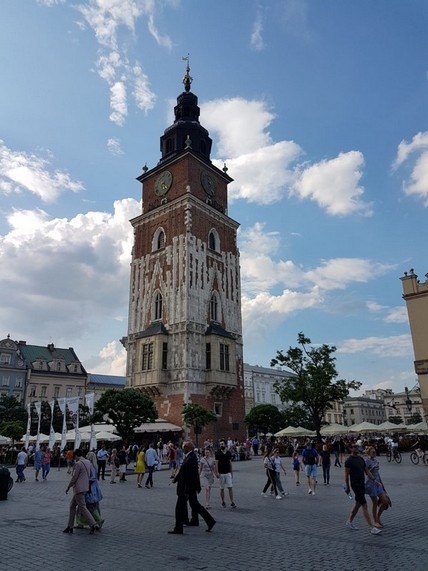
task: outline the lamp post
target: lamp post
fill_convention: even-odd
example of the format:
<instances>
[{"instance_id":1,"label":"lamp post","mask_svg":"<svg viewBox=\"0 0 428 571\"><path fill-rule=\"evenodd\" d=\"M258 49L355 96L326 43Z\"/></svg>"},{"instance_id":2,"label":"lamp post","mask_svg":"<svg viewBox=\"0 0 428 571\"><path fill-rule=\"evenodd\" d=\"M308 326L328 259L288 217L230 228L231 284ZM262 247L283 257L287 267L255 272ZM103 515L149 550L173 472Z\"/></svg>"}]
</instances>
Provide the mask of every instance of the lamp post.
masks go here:
<instances>
[{"instance_id":1,"label":"lamp post","mask_svg":"<svg viewBox=\"0 0 428 571\"><path fill-rule=\"evenodd\" d=\"M412 409L412 402L409 395L409 391L407 386L405 387L406 399L405 403L410 416Z\"/></svg>"}]
</instances>

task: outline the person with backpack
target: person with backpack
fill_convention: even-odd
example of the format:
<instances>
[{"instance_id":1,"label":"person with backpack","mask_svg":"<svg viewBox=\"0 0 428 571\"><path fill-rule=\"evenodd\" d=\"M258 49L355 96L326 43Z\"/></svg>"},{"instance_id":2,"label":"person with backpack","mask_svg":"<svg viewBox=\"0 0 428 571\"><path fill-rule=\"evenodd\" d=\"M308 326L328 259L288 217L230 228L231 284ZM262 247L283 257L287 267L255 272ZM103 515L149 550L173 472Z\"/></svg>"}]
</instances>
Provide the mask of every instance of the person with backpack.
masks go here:
<instances>
[{"instance_id":1,"label":"person with backpack","mask_svg":"<svg viewBox=\"0 0 428 571\"><path fill-rule=\"evenodd\" d=\"M305 472L308 482L308 495L315 495L316 486L317 480L317 468L319 461L319 455L312 441L308 441L306 448L302 451L302 455L303 463L305 467Z\"/></svg>"}]
</instances>

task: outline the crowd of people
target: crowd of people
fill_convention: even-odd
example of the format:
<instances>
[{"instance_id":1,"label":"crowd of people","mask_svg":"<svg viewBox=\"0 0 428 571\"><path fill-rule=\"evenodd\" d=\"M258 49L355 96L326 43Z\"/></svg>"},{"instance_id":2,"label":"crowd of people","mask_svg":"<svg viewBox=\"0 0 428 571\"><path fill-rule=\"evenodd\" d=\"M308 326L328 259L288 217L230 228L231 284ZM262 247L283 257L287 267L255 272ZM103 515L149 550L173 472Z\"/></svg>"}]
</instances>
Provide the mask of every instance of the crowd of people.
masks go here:
<instances>
[{"instance_id":1,"label":"crowd of people","mask_svg":"<svg viewBox=\"0 0 428 571\"><path fill-rule=\"evenodd\" d=\"M334 458L334 468L342 468L344 472L344 490L354 502L345 525L351 532L357 529L355 519L360 510L371 534L378 535L384 527L382 516L391 503L381 476L377 451L380 441L365 441L361 436L354 438L337 437L317 444L310 439L295 439L286 441L274 438L260 438L256 436L241 442L228 438L214 443L212 439L205 440L200 450L188 439L181 445L173 441L152 443L146 446L134 443L127 447L107 448L103 443L97 451L88 451L86 455L82 450L66 449L62 454L66 461L67 471L71 476L66 493L73 489L73 496L70 502L68 521L64 533L72 534L74 528L88 526L91 535L100 530L104 522L101 516L100 503L103 497L99 480L106 480L106 473L110 472L110 483L127 482L130 474L135 475L135 484L137 488L153 489L156 470L164 466L169 470L172 483L177 484L177 501L175 509L175 526L169 533L182 534L185 526L199 525L199 516L206 522L208 532L212 530L216 522L210 512L212 487L218 479L221 506L236 509L233 482L233 463L243 459L263 455L262 467L267 478L260 492L263 497L268 497L268 492L278 500L288 497L280 477L287 474L287 464L291 468L296 486L306 479L309 496L316 496L318 484L330 485L330 473ZM30 457L34 468L35 482L47 480L54 453L46 444L36 448L31 444L27 451L24 446L16 454L16 483L25 482ZM386 436L382 443L389 447L395 447L399 442ZM370 498L371 505L369 510L366 497ZM284 449L289 459L284 459Z\"/></svg>"}]
</instances>

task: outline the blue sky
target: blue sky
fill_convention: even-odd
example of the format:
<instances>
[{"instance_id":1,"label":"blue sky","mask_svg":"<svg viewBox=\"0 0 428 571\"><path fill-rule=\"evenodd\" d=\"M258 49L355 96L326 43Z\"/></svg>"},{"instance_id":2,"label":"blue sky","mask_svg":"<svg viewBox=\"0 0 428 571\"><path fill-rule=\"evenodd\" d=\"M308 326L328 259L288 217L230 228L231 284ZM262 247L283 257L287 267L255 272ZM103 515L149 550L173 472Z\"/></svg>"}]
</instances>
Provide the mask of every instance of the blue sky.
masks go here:
<instances>
[{"instance_id":1,"label":"blue sky","mask_svg":"<svg viewBox=\"0 0 428 571\"><path fill-rule=\"evenodd\" d=\"M230 176L229 215L239 222L245 362L267 366L278 350L294 346L300 330L314 342L337 345L337 366L341 378L361 380L364 388L380 387L398 390L416 385L409 327L399 278L412 267L424 282L427 264L428 152L428 3L424 0L361 0L357 2L306 0L216 0L107 0L66 2L59 0L3 0L0 24L0 142L0 323L5 337L74 348L89 372L124 374L125 355L118 339L126 335L132 231L128 220L140 212L141 187L135 179L146 162L151 169L160 159L159 138L169 124L186 66L182 57L190 54L192 90L199 98L201 122L213 139L212 161L220 167L226 162Z\"/></svg>"}]
</instances>

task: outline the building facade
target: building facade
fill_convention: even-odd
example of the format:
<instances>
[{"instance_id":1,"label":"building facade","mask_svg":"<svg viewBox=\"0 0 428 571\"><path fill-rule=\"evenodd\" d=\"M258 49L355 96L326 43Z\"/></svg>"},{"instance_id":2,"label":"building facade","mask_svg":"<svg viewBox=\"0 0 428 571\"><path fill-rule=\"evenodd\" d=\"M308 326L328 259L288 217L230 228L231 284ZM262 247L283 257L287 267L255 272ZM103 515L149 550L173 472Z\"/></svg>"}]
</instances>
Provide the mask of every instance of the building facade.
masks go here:
<instances>
[{"instance_id":1,"label":"building facade","mask_svg":"<svg viewBox=\"0 0 428 571\"><path fill-rule=\"evenodd\" d=\"M26 373L25 361L19 347L19 343L10 339L10 334L6 338L0 341L0 397L13 396L20 402L24 403L24 397Z\"/></svg>"},{"instance_id":2,"label":"building facade","mask_svg":"<svg viewBox=\"0 0 428 571\"><path fill-rule=\"evenodd\" d=\"M124 390L126 382L126 377L121 376L98 374L89 373L88 376L86 391L88 393L94 393L94 402L96 403L103 394L108 390L114 389L119 390Z\"/></svg>"},{"instance_id":3,"label":"building facade","mask_svg":"<svg viewBox=\"0 0 428 571\"><path fill-rule=\"evenodd\" d=\"M369 422L376 425L382 424L386 420L386 416L384 402L384 400L360 396L362 397L349 397L344 400L343 405L343 424L348 427L365 422Z\"/></svg>"},{"instance_id":4,"label":"building facade","mask_svg":"<svg viewBox=\"0 0 428 571\"><path fill-rule=\"evenodd\" d=\"M294 373L277 369L258 366L245 363L244 368L245 412L247 415L253 407L262 404L271 404L275 406L280 410L284 410L288 406L281 402L280 398L275 390L274 386L276 382L289 377L295 377Z\"/></svg>"},{"instance_id":5,"label":"building facade","mask_svg":"<svg viewBox=\"0 0 428 571\"><path fill-rule=\"evenodd\" d=\"M401 278L403 290L403 297L406 303L412 340L414 355L414 364L415 372L418 378L423 409L425 418L428 418L428 274L424 275L427 279L421 284L412 268L409 273L405 272Z\"/></svg>"},{"instance_id":6,"label":"building facade","mask_svg":"<svg viewBox=\"0 0 428 571\"><path fill-rule=\"evenodd\" d=\"M190 90L192 80L188 65L183 81L185 90L178 97L174 111L175 121L160 138L161 159L153 169L144 168L138 179L142 184L142 214L130 221L135 232L131 266L128 333L122 341L127 350L127 386L141 389L153 398L160 417L181 426L183 404L193 403L199 404L215 413L218 421L205 427L204 434L211 437L224 436L241 437L244 432L244 391L240 267L237 239L238 223L228 216L227 186L232 180L227 173L227 168L220 170L211 163L210 156L212 142L207 131L199 122L198 99Z\"/></svg>"},{"instance_id":7,"label":"building facade","mask_svg":"<svg viewBox=\"0 0 428 571\"><path fill-rule=\"evenodd\" d=\"M52 342L46 346L29 345L24 341L19 341L18 345L20 353L25 361L26 373L26 381L24 395L24 406L37 401L53 401L64 397L68 398L78 396L83 398L86 392L87 374L85 369L72 348L56 348Z\"/></svg>"}]
</instances>

